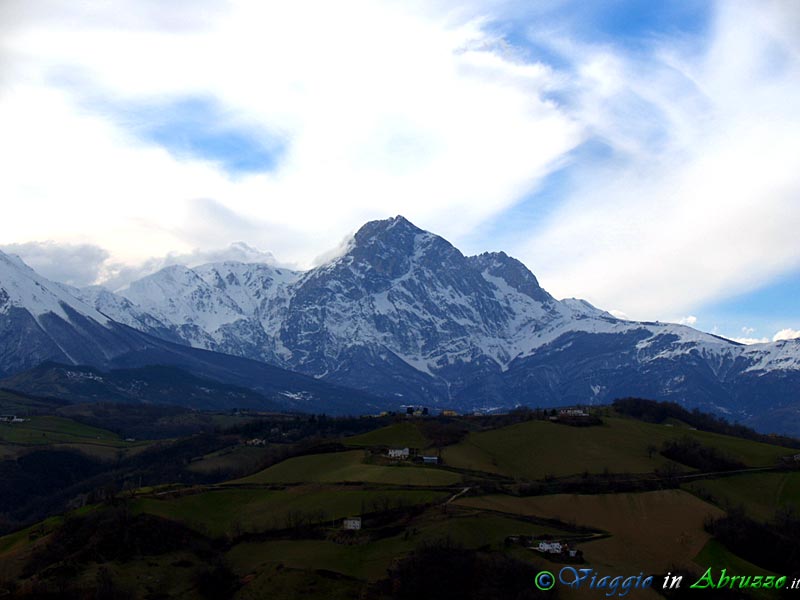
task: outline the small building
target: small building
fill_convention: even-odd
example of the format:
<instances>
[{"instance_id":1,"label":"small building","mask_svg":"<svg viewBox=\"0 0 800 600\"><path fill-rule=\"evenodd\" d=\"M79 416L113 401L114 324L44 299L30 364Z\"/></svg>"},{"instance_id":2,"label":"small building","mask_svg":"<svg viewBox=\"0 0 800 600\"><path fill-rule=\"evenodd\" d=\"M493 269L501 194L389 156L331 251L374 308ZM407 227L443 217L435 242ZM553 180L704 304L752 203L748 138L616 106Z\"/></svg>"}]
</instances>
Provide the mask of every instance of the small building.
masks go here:
<instances>
[{"instance_id":1,"label":"small building","mask_svg":"<svg viewBox=\"0 0 800 600\"><path fill-rule=\"evenodd\" d=\"M407 447L403 448L389 448L387 454L390 459L405 460L409 458L410 454L410 449Z\"/></svg>"},{"instance_id":2,"label":"small building","mask_svg":"<svg viewBox=\"0 0 800 600\"><path fill-rule=\"evenodd\" d=\"M458 412L454 410L447 409L441 411L441 415L447 417L453 417L458 416Z\"/></svg>"},{"instance_id":3,"label":"small building","mask_svg":"<svg viewBox=\"0 0 800 600\"><path fill-rule=\"evenodd\" d=\"M559 416L566 417L575 417L584 418L590 416L585 410L578 408L568 408L559 410Z\"/></svg>"},{"instance_id":4,"label":"small building","mask_svg":"<svg viewBox=\"0 0 800 600\"><path fill-rule=\"evenodd\" d=\"M361 517L348 517L343 520L343 526L342 526L344 530L360 530L362 526L362 521Z\"/></svg>"},{"instance_id":5,"label":"small building","mask_svg":"<svg viewBox=\"0 0 800 600\"><path fill-rule=\"evenodd\" d=\"M423 456L421 461L425 464L439 464L441 459L437 456Z\"/></svg>"}]
</instances>

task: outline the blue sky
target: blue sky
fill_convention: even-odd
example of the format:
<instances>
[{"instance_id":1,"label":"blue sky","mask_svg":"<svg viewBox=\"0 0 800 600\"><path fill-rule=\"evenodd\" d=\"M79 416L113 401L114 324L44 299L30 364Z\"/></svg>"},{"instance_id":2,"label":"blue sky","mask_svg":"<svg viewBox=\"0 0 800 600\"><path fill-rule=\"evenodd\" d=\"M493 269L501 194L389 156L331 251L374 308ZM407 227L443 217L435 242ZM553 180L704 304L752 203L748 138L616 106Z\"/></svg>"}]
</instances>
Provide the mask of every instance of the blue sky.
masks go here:
<instances>
[{"instance_id":1,"label":"blue sky","mask_svg":"<svg viewBox=\"0 0 800 600\"><path fill-rule=\"evenodd\" d=\"M800 330L800 250L795 239L800 219L800 10L790 2L690 1L408 2L361 0L346 4L304 0L289 4L203 0L164 4L149 0L55 5L45 0L11 0L2 7L3 77L0 81L0 157L7 167L0 194L15 201L15 218L0 223L0 247L13 248L48 275L78 284L104 282L113 287L170 261L197 262L213 257L273 254L279 262L303 269L316 264L366 220L402 214L469 253L501 249L522 259L556 297L577 296L628 318L682 322L747 342L792 335Z\"/></svg>"}]
</instances>

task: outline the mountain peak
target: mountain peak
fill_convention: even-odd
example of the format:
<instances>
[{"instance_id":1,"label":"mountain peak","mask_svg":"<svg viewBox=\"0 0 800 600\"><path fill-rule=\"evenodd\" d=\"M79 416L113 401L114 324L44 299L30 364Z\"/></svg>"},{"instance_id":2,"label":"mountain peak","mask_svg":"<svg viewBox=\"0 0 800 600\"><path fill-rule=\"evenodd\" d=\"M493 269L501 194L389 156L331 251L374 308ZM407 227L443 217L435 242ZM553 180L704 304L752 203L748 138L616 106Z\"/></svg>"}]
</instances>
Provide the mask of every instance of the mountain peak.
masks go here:
<instances>
[{"instance_id":1,"label":"mountain peak","mask_svg":"<svg viewBox=\"0 0 800 600\"><path fill-rule=\"evenodd\" d=\"M501 252L486 252L476 256L469 257L470 262L488 276L500 278L517 291L524 294L533 299L543 303L551 303L554 299L539 284L533 273L520 261Z\"/></svg>"},{"instance_id":2,"label":"mountain peak","mask_svg":"<svg viewBox=\"0 0 800 600\"><path fill-rule=\"evenodd\" d=\"M421 233L425 232L414 225L403 216L399 215L387 219L370 221L364 224L356 233L354 237L356 244L362 244L374 239L400 238L412 236Z\"/></svg>"}]
</instances>

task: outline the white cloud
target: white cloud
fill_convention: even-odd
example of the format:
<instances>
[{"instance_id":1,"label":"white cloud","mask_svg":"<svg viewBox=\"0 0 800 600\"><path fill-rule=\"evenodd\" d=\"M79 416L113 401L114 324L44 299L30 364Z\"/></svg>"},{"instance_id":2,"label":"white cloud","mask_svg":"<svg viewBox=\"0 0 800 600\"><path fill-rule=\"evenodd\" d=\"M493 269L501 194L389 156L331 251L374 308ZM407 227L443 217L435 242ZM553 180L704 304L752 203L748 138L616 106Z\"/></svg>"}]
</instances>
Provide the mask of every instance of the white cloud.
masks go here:
<instances>
[{"instance_id":1,"label":"white cloud","mask_svg":"<svg viewBox=\"0 0 800 600\"><path fill-rule=\"evenodd\" d=\"M574 180L566 201L557 208L538 233L515 251L529 264L536 266L541 283L558 297L582 295L597 306L615 306L636 318L659 318L755 288L779 274L800 267L796 241L800 225L800 54L800 5L789 3L718 2L711 36L701 44L668 43L651 53L624 55L613 48L581 44L561 38L549 41L574 64L577 76L574 82L580 120L613 150L613 155L588 166Z\"/></svg>"},{"instance_id":2,"label":"white cloud","mask_svg":"<svg viewBox=\"0 0 800 600\"><path fill-rule=\"evenodd\" d=\"M491 30L492 2L471 2L467 10L455 4L356 0L346 3L303 0L291 3L186 1L122 0L114 3L8 0L0 4L0 197L10 218L0 219L0 238L6 244L48 239L60 244L100 246L111 252L104 271L112 279L163 262L165 256L186 256L241 239L295 265L308 266L366 220L400 214L458 244L478 226L532 193L557 166L574 166L562 203L515 248L506 239L481 240L489 247L509 250L534 268L543 286L558 296L579 296L633 318L664 319L689 312L708 301L751 289L800 264L795 242L800 225L800 8L792 3L719 1L708 39L661 38L635 52L581 42L566 29L531 30L538 43L565 59L555 67L525 59ZM277 138L285 142L285 151L273 172L233 175L212 161L178 157L144 139L107 106L172 102L186 97L215 99L228 126L242 128L269 144ZM587 138L611 148L611 156L588 162L569 154Z\"/></svg>"},{"instance_id":3,"label":"white cloud","mask_svg":"<svg viewBox=\"0 0 800 600\"><path fill-rule=\"evenodd\" d=\"M214 18L201 18L206 6L180 2L164 12L154 2L78 3L20 0L7 2L2 54L9 66L0 82L0 160L4 166L0 196L17 207L13 219L0 221L0 238L14 242L38 239L97 244L110 250L115 260L136 264L155 256L190 252L197 247L220 247L237 238L271 250L282 259L306 265L366 220L402 213L422 226L454 238L511 205L531 189L583 139L583 127L543 95L559 83L559 75L540 63L522 63L477 20L466 20L455 13L425 11L420 4L358 1L344 4L318 1L208 3ZM233 176L213 162L176 156L140 138L104 105L166 102L187 97L213 97L231 123L258 135L285 140L286 149L275 171ZM226 216L221 223L195 211L212 202Z\"/></svg>"},{"instance_id":4,"label":"white cloud","mask_svg":"<svg viewBox=\"0 0 800 600\"><path fill-rule=\"evenodd\" d=\"M690 315L679 319L678 323L685 325L694 326L697 322L697 317L693 315Z\"/></svg>"},{"instance_id":5,"label":"white cloud","mask_svg":"<svg viewBox=\"0 0 800 600\"><path fill-rule=\"evenodd\" d=\"M109 254L105 249L89 244L60 244L50 241L43 242L29 242L21 244L9 244L0 246L0 250L6 253L18 255L28 265L42 275L56 281L79 287L89 285L96 282L103 274L104 265L109 258Z\"/></svg>"},{"instance_id":6,"label":"white cloud","mask_svg":"<svg viewBox=\"0 0 800 600\"><path fill-rule=\"evenodd\" d=\"M800 338L800 330L795 330L790 328L786 328L779 331L773 336L772 341L788 340L793 339Z\"/></svg>"},{"instance_id":7,"label":"white cloud","mask_svg":"<svg viewBox=\"0 0 800 600\"><path fill-rule=\"evenodd\" d=\"M741 328L742 333L746 336L750 336L751 335L755 332L755 328L745 326Z\"/></svg>"},{"instance_id":8,"label":"white cloud","mask_svg":"<svg viewBox=\"0 0 800 600\"><path fill-rule=\"evenodd\" d=\"M770 340L767 338L737 337L733 337L732 340L747 345L763 343L768 343Z\"/></svg>"}]
</instances>

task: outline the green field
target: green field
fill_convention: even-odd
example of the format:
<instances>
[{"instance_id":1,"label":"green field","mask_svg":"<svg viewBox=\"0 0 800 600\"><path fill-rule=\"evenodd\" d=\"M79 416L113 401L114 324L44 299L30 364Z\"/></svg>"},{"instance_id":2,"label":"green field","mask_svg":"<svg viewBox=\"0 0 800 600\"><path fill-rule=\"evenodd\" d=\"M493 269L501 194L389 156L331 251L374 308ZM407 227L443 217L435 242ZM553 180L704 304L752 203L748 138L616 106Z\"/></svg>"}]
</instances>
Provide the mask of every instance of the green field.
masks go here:
<instances>
[{"instance_id":1,"label":"green field","mask_svg":"<svg viewBox=\"0 0 800 600\"><path fill-rule=\"evenodd\" d=\"M134 501L133 510L137 513L148 513L181 522L188 526L216 537L244 532L287 528L301 518L307 518L314 522L323 522L375 510L381 507L418 504L440 501L447 497L447 493L419 490L376 491L310 485L278 490L238 489L215 490L169 498L140 498Z\"/></svg>"},{"instance_id":2,"label":"green field","mask_svg":"<svg viewBox=\"0 0 800 600\"><path fill-rule=\"evenodd\" d=\"M325 569L360 579L375 580L385 575L386 569L393 560L409 552L421 544L435 540L447 539L466 548L501 547L506 537L510 535L564 535L562 531L499 515L471 511L453 516L444 516L437 512L415 522L414 533L410 535L399 535L374 541L345 545L328 540L286 540L239 544L227 556L237 572L244 574L262 569L278 563L297 569Z\"/></svg>"},{"instance_id":3,"label":"green field","mask_svg":"<svg viewBox=\"0 0 800 600\"><path fill-rule=\"evenodd\" d=\"M205 456L200 460L192 462L188 469L196 473L213 474L217 472L232 473L238 473L243 474L252 472L262 465L264 460L269 454L269 448L262 447L238 445L232 447L228 447Z\"/></svg>"},{"instance_id":4,"label":"green field","mask_svg":"<svg viewBox=\"0 0 800 600\"><path fill-rule=\"evenodd\" d=\"M687 435L707 445L712 446L752 467L773 466L780 457L792 453L791 449L710 433L611 417L602 426L572 427L544 421L530 421L494 430L470 434L461 443L443 449L445 464L466 469L498 473L512 477L534 480L552 476L562 476L587 472L646 473L670 462L656 452L650 458L648 448L652 445L659 449L664 441Z\"/></svg>"},{"instance_id":5,"label":"green field","mask_svg":"<svg viewBox=\"0 0 800 600\"><path fill-rule=\"evenodd\" d=\"M13 578L19 576L24 562L34 550L46 542L48 535L63 522L63 517L57 516L48 518L37 524L4 536L0 537L0 581Z\"/></svg>"},{"instance_id":6,"label":"green field","mask_svg":"<svg viewBox=\"0 0 800 600\"><path fill-rule=\"evenodd\" d=\"M694 560L697 565L704 569L712 567L717 571L721 569L727 569L729 573L733 573L743 575L764 575L775 574L751 563L730 552L727 548L717 541L713 540L709 540Z\"/></svg>"},{"instance_id":7,"label":"green field","mask_svg":"<svg viewBox=\"0 0 800 600\"><path fill-rule=\"evenodd\" d=\"M346 438L342 442L349 446L371 447L372 446L405 447L423 449L429 445L429 441L421 432L416 424L411 422L400 422L363 434Z\"/></svg>"},{"instance_id":8,"label":"green field","mask_svg":"<svg viewBox=\"0 0 800 600\"><path fill-rule=\"evenodd\" d=\"M345 577L339 574L315 569L303 570L284 567L283 562L266 566L244 576L245 587L239 590L234 597L237 600L294 600L298 598L309 600L351 600L360 596L364 587L361 581Z\"/></svg>"},{"instance_id":9,"label":"green field","mask_svg":"<svg viewBox=\"0 0 800 600\"><path fill-rule=\"evenodd\" d=\"M714 539L710 539L694 559L702 574L709 567L713 568L716 575L722 569L726 569L728 573L739 575L777 575L777 574L755 565L730 552L726 547ZM774 590L762 590L752 590L753 598L773 598L777 595Z\"/></svg>"},{"instance_id":10,"label":"green field","mask_svg":"<svg viewBox=\"0 0 800 600\"><path fill-rule=\"evenodd\" d=\"M309 455L291 458L250 476L232 483L284 483L317 482L333 483L340 482L361 482L381 484L431 486L444 486L456 484L461 480L461 476L452 472L435 468L428 468L405 463L387 466L364 463L366 452L359 449L345 452Z\"/></svg>"},{"instance_id":11,"label":"green field","mask_svg":"<svg viewBox=\"0 0 800 600\"><path fill-rule=\"evenodd\" d=\"M745 474L713 479L699 480L683 486L687 490L702 497L707 497L723 508L742 507L749 516L764 521L772 519L777 509L786 506L793 506L796 511L800 513L800 471L778 472Z\"/></svg>"},{"instance_id":12,"label":"green field","mask_svg":"<svg viewBox=\"0 0 800 600\"><path fill-rule=\"evenodd\" d=\"M721 510L681 490L667 490L652 492L616 494L576 495L565 494L531 497L517 497L497 495L459 499L454 503L460 506L498 511L511 514L530 515L581 525L609 532L611 537L586 543L581 546L587 560L596 568L619 572L647 570L658 572L676 565L689 565L710 538L703 528L705 518L710 515L716 517L723 515Z\"/></svg>"},{"instance_id":13,"label":"green field","mask_svg":"<svg viewBox=\"0 0 800 600\"><path fill-rule=\"evenodd\" d=\"M0 424L0 442L23 445L42 445L58 443L86 443L124 447L125 443L117 435L109 431L85 425L69 419L53 416L38 416L22 423Z\"/></svg>"}]
</instances>

